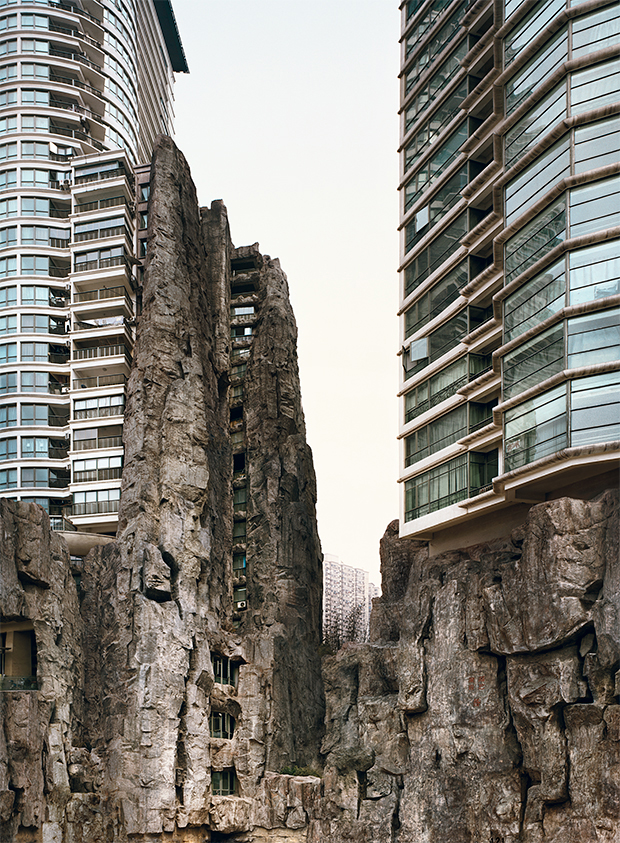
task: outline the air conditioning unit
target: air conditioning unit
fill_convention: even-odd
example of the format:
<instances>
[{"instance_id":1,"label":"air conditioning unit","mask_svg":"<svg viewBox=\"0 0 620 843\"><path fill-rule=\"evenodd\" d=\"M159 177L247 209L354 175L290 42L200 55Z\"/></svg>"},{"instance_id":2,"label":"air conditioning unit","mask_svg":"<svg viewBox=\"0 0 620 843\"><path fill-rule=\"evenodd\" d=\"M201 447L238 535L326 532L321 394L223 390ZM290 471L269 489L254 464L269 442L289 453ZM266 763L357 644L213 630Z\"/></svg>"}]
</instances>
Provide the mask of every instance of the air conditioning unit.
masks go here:
<instances>
[{"instance_id":1,"label":"air conditioning unit","mask_svg":"<svg viewBox=\"0 0 620 843\"><path fill-rule=\"evenodd\" d=\"M61 394L68 394L70 391L70 387L66 386L62 386L64 387L61 387Z\"/></svg>"},{"instance_id":2,"label":"air conditioning unit","mask_svg":"<svg viewBox=\"0 0 620 843\"><path fill-rule=\"evenodd\" d=\"M236 609L239 610L243 610L247 609L247 601L241 601L236 604Z\"/></svg>"}]
</instances>

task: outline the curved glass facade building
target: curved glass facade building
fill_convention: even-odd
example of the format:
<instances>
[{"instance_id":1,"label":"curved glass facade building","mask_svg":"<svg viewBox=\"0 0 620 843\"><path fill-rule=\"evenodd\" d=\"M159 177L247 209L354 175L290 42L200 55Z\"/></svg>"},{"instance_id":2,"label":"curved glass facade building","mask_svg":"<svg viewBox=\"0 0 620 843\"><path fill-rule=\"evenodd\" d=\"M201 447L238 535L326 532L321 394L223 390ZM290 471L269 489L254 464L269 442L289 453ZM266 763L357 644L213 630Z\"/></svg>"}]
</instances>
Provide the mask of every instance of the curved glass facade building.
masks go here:
<instances>
[{"instance_id":1,"label":"curved glass facade building","mask_svg":"<svg viewBox=\"0 0 620 843\"><path fill-rule=\"evenodd\" d=\"M463 2L457 1L402 2L401 141L401 474L401 534L433 540L438 548L451 544L449 527L460 524L458 539L504 533L520 522L531 503L566 494L587 498L618 482L618 449L620 445L620 6L606 0L519 0Z\"/></svg>"},{"instance_id":2,"label":"curved glass facade building","mask_svg":"<svg viewBox=\"0 0 620 843\"><path fill-rule=\"evenodd\" d=\"M171 129L173 72L188 71L169 0L37 0L30 3L0 0L0 496L37 502L48 511L56 528L114 533L120 488L124 390L131 360L141 255L144 251L149 164L154 137Z\"/></svg>"}]
</instances>

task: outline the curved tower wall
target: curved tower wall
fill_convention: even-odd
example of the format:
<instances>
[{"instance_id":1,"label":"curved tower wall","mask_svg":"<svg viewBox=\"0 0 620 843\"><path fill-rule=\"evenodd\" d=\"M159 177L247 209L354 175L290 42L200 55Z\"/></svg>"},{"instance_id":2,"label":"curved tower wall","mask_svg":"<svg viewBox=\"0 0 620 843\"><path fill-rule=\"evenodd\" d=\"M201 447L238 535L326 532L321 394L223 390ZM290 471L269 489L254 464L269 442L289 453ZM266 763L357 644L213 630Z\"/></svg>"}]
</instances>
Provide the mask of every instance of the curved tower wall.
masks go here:
<instances>
[{"instance_id":1,"label":"curved tower wall","mask_svg":"<svg viewBox=\"0 0 620 843\"><path fill-rule=\"evenodd\" d=\"M521 522L532 503L568 493L587 498L617 481L620 404L619 135L620 88L618 6L607 2L570 3L563 0L474 2L402 2L401 143L401 488L401 534L433 539L438 549L452 542L446 529L460 523L459 542L470 529L473 541Z\"/></svg>"},{"instance_id":2,"label":"curved tower wall","mask_svg":"<svg viewBox=\"0 0 620 843\"><path fill-rule=\"evenodd\" d=\"M173 70L187 70L169 2L159 4L169 16L163 24L152 0L84 0L80 2L4 2L0 7L0 495L39 503L50 513L57 528L72 528L67 518L80 530L114 533L122 463L122 424L125 386L131 360L140 254L138 231L146 228L146 215L138 212L133 168L150 159L155 135L171 131ZM178 50L171 59L170 44Z\"/></svg>"}]
</instances>

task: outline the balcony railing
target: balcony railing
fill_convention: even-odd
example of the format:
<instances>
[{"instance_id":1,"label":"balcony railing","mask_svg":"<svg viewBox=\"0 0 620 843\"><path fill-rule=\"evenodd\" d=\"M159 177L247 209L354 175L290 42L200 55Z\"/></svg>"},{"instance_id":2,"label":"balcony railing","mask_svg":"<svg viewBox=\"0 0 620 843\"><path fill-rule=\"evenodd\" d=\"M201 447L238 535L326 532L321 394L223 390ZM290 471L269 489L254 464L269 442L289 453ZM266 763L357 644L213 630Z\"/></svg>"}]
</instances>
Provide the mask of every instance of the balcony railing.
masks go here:
<instances>
[{"instance_id":1,"label":"balcony railing","mask_svg":"<svg viewBox=\"0 0 620 843\"><path fill-rule=\"evenodd\" d=\"M86 232L75 234L73 243L125 235L130 236L125 226L114 226L116 227L102 228Z\"/></svg>"},{"instance_id":2,"label":"balcony railing","mask_svg":"<svg viewBox=\"0 0 620 843\"><path fill-rule=\"evenodd\" d=\"M48 355L48 362L58 365L63 365L67 363L69 359L69 355L68 350L66 354L52 353L51 351Z\"/></svg>"},{"instance_id":3,"label":"balcony railing","mask_svg":"<svg viewBox=\"0 0 620 843\"><path fill-rule=\"evenodd\" d=\"M114 385L125 385L127 380L126 374L114 374L110 375L95 377L89 377L73 380L73 389L86 389L106 387Z\"/></svg>"},{"instance_id":4,"label":"balcony railing","mask_svg":"<svg viewBox=\"0 0 620 843\"><path fill-rule=\"evenodd\" d=\"M70 50L63 50L58 48L50 47L49 55L55 57L67 59L73 61L77 61L98 71L101 72L102 68L100 66L88 59L83 54Z\"/></svg>"},{"instance_id":5,"label":"balcony railing","mask_svg":"<svg viewBox=\"0 0 620 843\"><path fill-rule=\"evenodd\" d=\"M48 418L48 426L55 427L64 427L68 425L68 416L60 416L50 415Z\"/></svg>"},{"instance_id":6,"label":"balcony railing","mask_svg":"<svg viewBox=\"0 0 620 843\"><path fill-rule=\"evenodd\" d=\"M69 217L70 213L70 209L64 209L50 208L49 213L49 217L54 218L60 218L65 219Z\"/></svg>"},{"instance_id":7,"label":"balcony railing","mask_svg":"<svg viewBox=\"0 0 620 843\"><path fill-rule=\"evenodd\" d=\"M99 97L101 97L103 92L96 88L81 81L81 80L70 77L64 76L50 72L49 78L52 82L69 85L81 89L89 91Z\"/></svg>"},{"instance_id":8,"label":"balcony railing","mask_svg":"<svg viewBox=\"0 0 620 843\"><path fill-rule=\"evenodd\" d=\"M122 286L114 286L116 287L104 288L100 288L92 291L78 292L74 294L74 303L81 303L106 299L122 297L126 298L129 302L131 301L127 295L125 288Z\"/></svg>"},{"instance_id":9,"label":"balcony railing","mask_svg":"<svg viewBox=\"0 0 620 843\"><path fill-rule=\"evenodd\" d=\"M47 273L51 277L56 277L65 278L69 276L70 272L70 267L62 267L50 266Z\"/></svg>"},{"instance_id":10,"label":"balcony railing","mask_svg":"<svg viewBox=\"0 0 620 843\"><path fill-rule=\"evenodd\" d=\"M122 436L114 436L112 437L103 437L96 439L83 439L74 441L73 450L77 451L98 449L117 448L122 446Z\"/></svg>"},{"instance_id":11,"label":"balcony railing","mask_svg":"<svg viewBox=\"0 0 620 843\"><path fill-rule=\"evenodd\" d=\"M77 531L77 529L70 520L62 516L50 516L50 526L52 530L57 531Z\"/></svg>"},{"instance_id":12,"label":"balcony railing","mask_svg":"<svg viewBox=\"0 0 620 843\"><path fill-rule=\"evenodd\" d=\"M66 127L50 126L49 131L50 133L85 141L93 146L100 151L104 151L105 148L103 144L93 138L88 134L81 130L65 128Z\"/></svg>"},{"instance_id":13,"label":"balcony railing","mask_svg":"<svg viewBox=\"0 0 620 843\"><path fill-rule=\"evenodd\" d=\"M85 184L90 182L106 180L123 177L128 177L127 171L122 167L115 170L107 170L80 176L76 174L75 183L77 185Z\"/></svg>"},{"instance_id":14,"label":"balcony railing","mask_svg":"<svg viewBox=\"0 0 620 843\"><path fill-rule=\"evenodd\" d=\"M37 0L37 5L47 5L52 8L55 8L70 12L89 19L101 26L101 20L80 8L61 2L54 2L54 0L47 0L46 4L41 0Z\"/></svg>"},{"instance_id":15,"label":"balcony railing","mask_svg":"<svg viewBox=\"0 0 620 843\"><path fill-rule=\"evenodd\" d=\"M113 468L99 469L78 472L74 472L73 482L77 483L110 480L120 479L122 475L122 468L118 467Z\"/></svg>"},{"instance_id":16,"label":"balcony railing","mask_svg":"<svg viewBox=\"0 0 620 843\"><path fill-rule=\"evenodd\" d=\"M89 502L73 504L72 511L73 515L99 514L114 513L118 512L119 504L119 499L114 500Z\"/></svg>"},{"instance_id":17,"label":"balcony railing","mask_svg":"<svg viewBox=\"0 0 620 843\"><path fill-rule=\"evenodd\" d=\"M114 197L83 203L75 203L75 213L82 213L93 210L105 209L110 207L125 206L129 207L132 214L133 212L127 201L126 197L122 196L118 196Z\"/></svg>"},{"instance_id":18,"label":"balcony railing","mask_svg":"<svg viewBox=\"0 0 620 843\"><path fill-rule=\"evenodd\" d=\"M74 349L73 360L80 360L123 355L131 361L131 355L128 349L123 345L107 345L105 346L99 346L83 348L78 348Z\"/></svg>"},{"instance_id":19,"label":"balcony railing","mask_svg":"<svg viewBox=\"0 0 620 843\"><path fill-rule=\"evenodd\" d=\"M79 420L108 417L121 416L124 414L124 404L116 404L118 405L107 406L74 411L74 419Z\"/></svg>"},{"instance_id":20,"label":"balcony railing","mask_svg":"<svg viewBox=\"0 0 620 843\"><path fill-rule=\"evenodd\" d=\"M96 330L105 328L116 327L116 328L123 327L124 323L124 317L120 316L116 317L109 317L99 320L94 320L91 322L85 322L77 320L74 320L73 325L73 330L77 331Z\"/></svg>"},{"instance_id":21,"label":"balcony railing","mask_svg":"<svg viewBox=\"0 0 620 843\"><path fill-rule=\"evenodd\" d=\"M120 266L125 266L126 269L129 265L127 259L123 256L116 257L106 258L75 263L74 270L76 272L81 272Z\"/></svg>"}]
</instances>

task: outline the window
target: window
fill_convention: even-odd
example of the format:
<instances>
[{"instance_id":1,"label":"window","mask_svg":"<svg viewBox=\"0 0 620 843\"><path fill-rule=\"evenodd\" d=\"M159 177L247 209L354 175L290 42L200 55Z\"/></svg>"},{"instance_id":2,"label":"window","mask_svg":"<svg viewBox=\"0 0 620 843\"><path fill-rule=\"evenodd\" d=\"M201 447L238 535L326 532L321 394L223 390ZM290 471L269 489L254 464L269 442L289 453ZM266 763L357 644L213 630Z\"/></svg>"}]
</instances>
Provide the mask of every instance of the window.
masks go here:
<instances>
[{"instance_id":1,"label":"window","mask_svg":"<svg viewBox=\"0 0 620 843\"><path fill-rule=\"evenodd\" d=\"M612 5L588 15L575 19L572 24L572 59L620 43L620 13L616 5Z\"/></svg>"},{"instance_id":2,"label":"window","mask_svg":"<svg viewBox=\"0 0 620 843\"><path fill-rule=\"evenodd\" d=\"M17 14L0 17L0 32L8 30L17 28Z\"/></svg>"},{"instance_id":3,"label":"window","mask_svg":"<svg viewBox=\"0 0 620 843\"><path fill-rule=\"evenodd\" d=\"M48 343L21 342L21 360L27 362L49 362L49 347Z\"/></svg>"},{"instance_id":4,"label":"window","mask_svg":"<svg viewBox=\"0 0 620 843\"><path fill-rule=\"evenodd\" d=\"M567 337L568 352L567 363L569 368L576 368L620 359L620 309L615 309L592 313L569 319Z\"/></svg>"},{"instance_id":5,"label":"window","mask_svg":"<svg viewBox=\"0 0 620 843\"><path fill-rule=\"evenodd\" d=\"M17 143L0 143L0 161L9 161L13 158L17 158Z\"/></svg>"},{"instance_id":6,"label":"window","mask_svg":"<svg viewBox=\"0 0 620 843\"><path fill-rule=\"evenodd\" d=\"M17 300L17 290L16 286L12 286L8 287L0 287L0 308L11 307L16 306Z\"/></svg>"},{"instance_id":7,"label":"window","mask_svg":"<svg viewBox=\"0 0 620 843\"><path fill-rule=\"evenodd\" d=\"M522 334L530 328L538 324L564 307L565 303L565 263L564 258L530 280L522 287L506 299L504 303L504 341L507 342L513 338Z\"/></svg>"},{"instance_id":8,"label":"window","mask_svg":"<svg viewBox=\"0 0 620 843\"><path fill-rule=\"evenodd\" d=\"M244 487L239 489L235 489L233 492L233 507L235 511L245 511L247 503L247 489L248 488Z\"/></svg>"},{"instance_id":9,"label":"window","mask_svg":"<svg viewBox=\"0 0 620 843\"><path fill-rule=\"evenodd\" d=\"M49 374L46 372L22 372L21 377L21 391L27 393L48 393L50 387L49 380Z\"/></svg>"},{"instance_id":10,"label":"window","mask_svg":"<svg viewBox=\"0 0 620 843\"><path fill-rule=\"evenodd\" d=\"M468 165L466 164L432 195L428 204L420 208L405 228L405 248L407 252L415 247L420 240L427 235L434 225L438 224L441 220L461 199L461 191L468 183ZM419 194L415 196L416 200Z\"/></svg>"},{"instance_id":11,"label":"window","mask_svg":"<svg viewBox=\"0 0 620 843\"><path fill-rule=\"evenodd\" d=\"M17 439L15 436L10 438L0 439L0 461L4 461L18 458L17 457Z\"/></svg>"},{"instance_id":12,"label":"window","mask_svg":"<svg viewBox=\"0 0 620 843\"><path fill-rule=\"evenodd\" d=\"M11 199L0 199L0 218L5 218L15 216L17 215L17 201L16 197Z\"/></svg>"},{"instance_id":13,"label":"window","mask_svg":"<svg viewBox=\"0 0 620 843\"><path fill-rule=\"evenodd\" d=\"M11 189L15 188L16 184L16 172L15 168L10 170L6 170L0 171L0 189Z\"/></svg>"},{"instance_id":14,"label":"window","mask_svg":"<svg viewBox=\"0 0 620 843\"><path fill-rule=\"evenodd\" d=\"M467 123L463 122L443 143L409 182L405 186L405 210L412 206L419 196L438 178L444 174L446 169L457 158L459 148L467 138ZM416 163L419 158L427 152L435 134L427 138L423 137L429 133L430 123L418 134L405 150L405 168L408 169Z\"/></svg>"},{"instance_id":15,"label":"window","mask_svg":"<svg viewBox=\"0 0 620 843\"><path fill-rule=\"evenodd\" d=\"M21 452L22 458L26 458L30 459L35 458L48 458L49 454L49 439L45 437L22 437L21 444Z\"/></svg>"},{"instance_id":16,"label":"window","mask_svg":"<svg viewBox=\"0 0 620 843\"><path fill-rule=\"evenodd\" d=\"M467 214L463 213L442 232L438 235L428 247L420 252L410 264L405 268L405 295L409 295L415 289L439 267L460 246L460 239L467 233Z\"/></svg>"},{"instance_id":17,"label":"window","mask_svg":"<svg viewBox=\"0 0 620 843\"><path fill-rule=\"evenodd\" d=\"M252 326L231 326L231 338L241 338L250 337L253 332Z\"/></svg>"},{"instance_id":18,"label":"window","mask_svg":"<svg viewBox=\"0 0 620 843\"><path fill-rule=\"evenodd\" d=\"M48 256L44 255L22 255L21 260L21 274L26 275L49 275L50 265Z\"/></svg>"},{"instance_id":19,"label":"window","mask_svg":"<svg viewBox=\"0 0 620 843\"><path fill-rule=\"evenodd\" d=\"M541 0L510 33L504 40L504 66L507 67L525 47L529 45L539 32L561 11L565 8L565 0Z\"/></svg>"},{"instance_id":20,"label":"window","mask_svg":"<svg viewBox=\"0 0 620 843\"><path fill-rule=\"evenodd\" d=\"M4 372L0 374L0 395L18 392L17 391L17 372Z\"/></svg>"},{"instance_id":21,"label":"window","mask_svg":"<svg viewBox=\"0 0 620 843\"><path fill-rule=\"evenodd\" d=\"M5 428L17 425L17 404L5 405L0 406L0 428Z\"/></svg>"},{"instance_id":22,"label":"window","mask_svg":"<svg viewBox=\"0 0 620 843\"><path fill-rule=\"evenodd\" d=\"M44 226L21 226L21 233L22 244L28 246L32 245L41 246L50 246L54 248L65 248L69 245L70 231L66 229Z\"/></svg>"},{"instance_id":23,"label":"window","mask_svg":"<svg viewBox=\"0 0 620 843\"><path fill-rule=\"evenodd\" d=\"M233 589L233 600L236 609L245 609L247 605L247 588L244 586L240 586Z\"/></svg>"},{"instance_id":24,"label":"window","mask_svg":"<svg viewBox=\"0 0 620 843\"><path fill-rule=\"evenodd\" d=\"M21 486L28 488L66 488L69 483L69 475L67 469L45 468L22 468L21 475Z\"/></svg>"},{"instance_id":25,"label":"window","mask_svg":"<svg viewBox=\"0 0 620 843\"><path fill-rule=\"evenodd\" d=\"M255 312L255 308L252 304L247 306L231 306L231 316L253 315Z\"/></svg>"},{"instance_id":26,"label":"window","mask_svg":"<svg viewBox=\"0 0 620 843\"><path fill-rule=\"evenodd\" d=\"M243 574L246 568L247 562L245 553L234 553L232 563L233 572L237 572Z\"/></svg>"},{"instance_id":27,"label":"window","mask_svg":"<svg viewBox=\"0 0 620 843\"><path fill-rule=\"evenodd\" d=\"M0 345L0 364L8 364L17 361L17 343L5 343Z\"/></svg>"},{"instance_id":28,"label":"window","mask_svg":"<svg viewBox=\"0 0 620 843\"><path fill-rule=\"evenodd\" d=\"M106 396L98 398L81 399L74 401L74 420L84 419L123 415L125 403L125 397L122 393L120 395Z\"/></svg>"},{"instance_id":29,"label":"window","mask_svg":"<svg viewBox=\"0 0 620 843\"><path fill-rule=\"evenodd\" d=\"M105 480L120 479L122 474L122 456L115 456L113 457L105 457L82 460L75 460L73 463L73 482L87 482Z\"/></svg>"},{"instance_id":30,"label":"window","mask_svg":"<svg viewBox=\"0 0 620 843\"><path fill-rule=\"evenodd\" d=\"M407 467L424 458L441 450L466 435L468 428L468 414L467 405L465 404L446 414L425 426L420 428L405 439L405 466Z\"/></svg>"},{"instance_id":31,"label":"window","mask_svg":"<svg viewBox=\"0 0 620 843\"><path fill-rule=\"evenodd\" d=\"M16 89L14 90L6 90L0 92L0 107L12 106L17 103L17 93Z\"/></svg>"},{"instance_id":32,"label":"window","mask_svg":"<svg viewBox=\"0 0 620 843\"><path fill-rule=\"evenodd\" d=\"M246 521L235 521L233 524L233 542L244 542L246 539Z\"/></svg>"},{"instance_id":33,"label":"window","mask_svg":"<svg viewBox=\"0 0 620 843\"><path fill-rule=\"evenodd\" d=\"M25 426L36 426L40 425L44 426L48 426L49 415L48 406L45 404L21 404L21 424Z\"/></svg>"},{"instance_id":34,"label":"window","mask_svg":"<svg viewBox=\"0 0 620 843\"><path fill-rule=\"evenodd\" d=\"M15 39L0 41L0 57L11 54L17 52L17 40Z\"/></svg>"},{"instance_id":35,"label":"window","mask_svg":"<svg viewBox=\"0 0 620 843\"><path fill-rule=\"evenodd\" d=\"M0 316L0 336L3 335L15 333L17 332L17 319L16 315L11 315L7 316Z\"/></svg>"},{"instance_id":36,"label":"window","mask_svg":"<svg viewBox=\"0 0 620 843\"><path fill-rule=\"evenodd\" d=\"M7 489L17 488L17 469L0 469L0 489L4 490Z\"/></svg>"},{"instance_id":37,"label":"window","mask_svg":"<svg viewBox=\"0 0 620 843\"><path fill-rule=\"evenodd\" d=\"M508 284L564 240L566 236L566 198L563 196L542 212L507 241L505 247L505 283Z\"/></svg>"},{"instance_id":38,"label":"window","mask_svg":"<svg viewBox=\"0 0 620 843\"><path fill-rule=\"evenodd\" d=\"M150 196L150 192L151 188L150 184L143 184L139 186L140 196L140 201L144 202L148 200Z\"/></svg>"},{"instance_id":39,"label":"window","mask_svg":"<svg viewBox=\"0 0 620 843\"><path fill-rule=\"evenodd\" d=\"M26 89L22 89L21 94L21 100L22 104L41 106L49 106L50 102L50 94L48 90Z\"/></svg>"},{"instance_id":40,"label":"window","mask_svg":"<svg viewBox=\"0 0 620 843\"><path fill-rule=\"evenodd\" d=\"M22 149L22 158L33 158L50 159L50 148L48 143L43 142L23 141L21 145Z\"/></svg>"},{"instance_id":41,"label":"window","mask_svg":"<svg viewBox=\"0 0 620 843\"><path fill-rule=\"evenodd\" d=\"M25 216L51 216L50 209L50 200L46 199L31 197L22 197L22 214Z\"/></svg>"},{"instance_id":42,"label":"window","mask_svg":"<svg viewBox=\"0 0 620 843\"><path fill-rule=\"evenodd\" d=\"M49 118L37 115L22 115L22 131L27 132L49 132L50 127Z\"/></svg>"},{"instance_id":43,"label":"window","mask_svg":"<svg viewBox=\"0 0 620 843\"><path fill-rule=\"evenodd\" d=\"M50 70L49 65L21 63L21 75L25 78L34 78L49 79L50 75Z\"/></svg>"},{"instance_id":44,"label":"window","mask_svg":"<svg viewBox=\"0 0 620 843\"><path fill-rule=\"evenodd\" d=\"M231 685L237 688L239 672L239 662L232 661L227 657L215 653L211 653L211 659L214 675L215 682L219 684Z\"/></svg>"},{"instance_id":45,"label":"window","mask_svg":"<svg viewBox=\"0 0 620 843\"><path fill-rule=\"evenodd\" d=\"M432 319L459 297L459 291L469 281L467 263L463 262L442 279L427 293L418 299L405 314L405 338L409 337L421 327Z\"/></svg>"},{"instance_id":46,"label":"window","mask_svg":"<svg viewBox=\"0 0 620 843\"><path fill-rule=\"evenodd\" d=\"M564 384L555 389L538 396L505 413L505 468L509 471L549 455L567 446L567 416L566 385Z\"/></svg>"},{"instance_id":47,"label":"window","mask_svg":"<svg viewBox=\"0 0 620 843\"><path fill-rule=\"evenodd\" d=\"M102 490L83 492L74 492L73 497L73 515L81 515L98 513L102 514L117 513L118 509L120 497L120 489L110 489L106 490Z\"/></svg>"},{"instance_id":48,"label":"window","mask_svg":"<svg viewBox=\"0 0 620 843\"><path fill-rule=\"evenodd\" d=\"M620 88L620 59L602 63L571 74L571 115L579 114L617 101Z\"/></svg>"},{"instance_id":49,"label":"window","mask_svg":"<svg viewBox=\"0 0 620 843\"><path fill-rule=\"evenodd\" d=\"M620 293L620 262L619 243L615 241L607 241L579 250L569 253L569 272L570 304L577 304L606 297Z\"/></svg>"},{"instance_id":50,"label":"window","mask_svg":"<svg viewBox=\"0 0 620 843\"><path fill-rule=\"evenodd\" d=\"M17 226L8 226L10 227L0 228L0 249L10 248L14 248L17 242Z\"/></svg>"},{"instance_id":51,"label":"window","mask_svg":"<svg viewBox=\"0 0 620 843\"><path fill-rule=\"evenodd\" d=\"M234 795L237 791L237 780L234 768L228 768L221 771L212 770L211 775L211 790L214 795Z\"/></svg>"},{"instance_id":52,"label":"window","mask_svg":"<svg viewBox=\"0 0 620 843\"><path fill-rule=\"evenodd\" d=\"M17 77L17 64L10 64L0 67L0 83L8 81Z\"/></svg>"},{"instance_id":53,"label":"window","mask_svg":"<svg viewBox=\"0 0 620 843\"><path fill-rule=\"evenodd\" d=\"M233 736L235 724L235 719L229 714L225 712L212 711L210 718L210 733L211 737L220 738L231 739Z\"/></svg>"},{"instance_id":54,"label":"window","mask_svg":"<svg viewBox=\"0 0 620 843\"><path fill-rule=\"evenodd\" d=\"M505 355L502 362L503 384L503 398L507 399L524 391L561 371L564 367L564 327L562 323L547 330Z\"/></svg>"},{"instance_id":55,"label":"window","mask_svg":"<svg viewBox=\"0 0 620 843\"><path fill-rule=\"evenodd\" d=\"M505 226L509 225L522 213L549 190L558 181L570 174L570 138L566 137L541 155L535 162L524 170L505 187Z\"/></svg>"},{"instance_id":56,"label":"window","mask_svg":"<svg viewBox=\"0 0 620 843\"><path fill-rule=\"evenodd\" d=\"M405 483L405 521L410 521L468 498L468 454L463 454L439 466L421 474Z\"/></svg>"},{"instance_id":57,"label":"window","mask_svg":"<svg viewBox=\"0 0 620 843\"><path fill-rule=\"evenodd\" d=\"M599 181L570 190L570 236L575 237L615 226L620 225L620 176Z\"/></svg>"},{"instance_id":58,"label":"window","mask_svg":"<svg viewBox=\"0 0 620 843\"><path fill-rule=\"evenodd\" d=\"M0 690L28 691L37 689L37 653L35 635L31 622L21 620L16 623L5 622L0 625Z\"/></svg>"},{"instance_id":59,"label":"window","mask_svg":"<svg viewBox=\"0 0 620 843\"><path fill-rule=\"evenodd\" d=\"M577 128L574 133L575 143L575 174L616 162L620 145L620 117L616 116L609 119Z\"/></svg>"},{"instance_id":60,"label":"window","mask_svg":"<svg viewBox=\"0 0 620 843\"><path fill-rule=\"evenodd\" d=\"M568 53L567 30L566 27L543 47L538 52L506 85L506 115L510 114L524 101L528 98L539 85L547 79L556 68L566 61Z\"/></svg>"},{"instance_id":61,"label":"window","mask_svg":"<svg viewBox=\"0 0 620 843\"><path fill-rule=\"evenodd\" d=\"M620 439L620 374L616 372L575 380L570 382L571 396L571 447Z\"/></svg>"}]
</instances>

